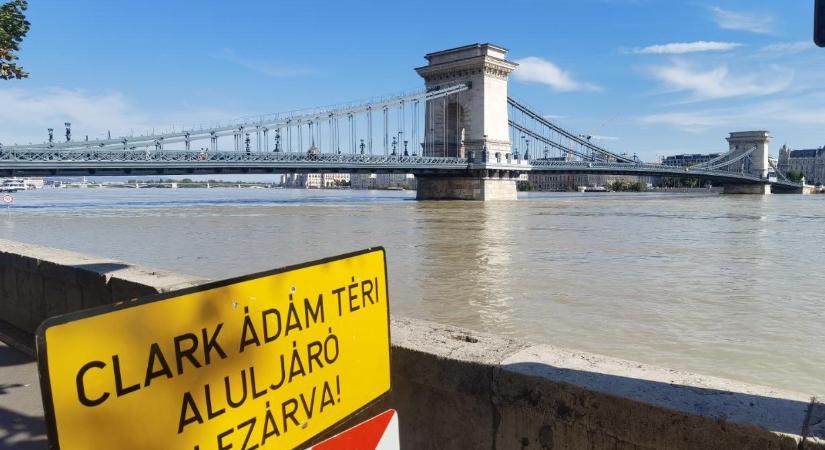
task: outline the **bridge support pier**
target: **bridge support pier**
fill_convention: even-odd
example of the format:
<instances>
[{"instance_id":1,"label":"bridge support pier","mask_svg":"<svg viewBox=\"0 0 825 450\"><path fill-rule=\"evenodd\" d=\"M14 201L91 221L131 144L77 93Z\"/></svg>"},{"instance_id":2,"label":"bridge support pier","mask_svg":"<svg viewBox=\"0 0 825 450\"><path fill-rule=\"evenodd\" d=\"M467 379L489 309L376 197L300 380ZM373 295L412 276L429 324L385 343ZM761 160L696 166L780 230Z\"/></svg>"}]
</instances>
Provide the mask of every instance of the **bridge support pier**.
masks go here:
<instances>
[{"instance_id":1,"label":"bridge support pier","mask_svg":"<svg viewBox=\"0 0 825 450\"><path fill-rule=\"evenodd\" d=\"M771 194L771 184L729 184L724 186L723 194L744 194L767 195Z\"/></svg>"},{"instance_id":2,"label":"bridge support pier","mask_svg":"<svg viewBox=\"0 0 825 450\"><path fill-rule=\"evenodd\" d=\"M472 200L476 201L517 200L517 178L508 175L498 176L455 176L423 175L417 177L417 200Z\"/></svg>"}]
</instances>

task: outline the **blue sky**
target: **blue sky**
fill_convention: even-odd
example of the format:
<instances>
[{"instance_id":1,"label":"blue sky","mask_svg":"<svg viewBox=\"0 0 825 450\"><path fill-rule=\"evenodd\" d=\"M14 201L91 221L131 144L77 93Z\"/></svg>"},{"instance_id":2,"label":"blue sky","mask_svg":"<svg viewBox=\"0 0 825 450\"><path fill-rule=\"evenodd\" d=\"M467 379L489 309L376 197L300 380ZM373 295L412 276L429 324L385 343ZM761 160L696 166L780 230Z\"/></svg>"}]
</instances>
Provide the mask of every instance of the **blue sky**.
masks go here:
<instances>
[{"instance_id":1,"label":"blue sky","mask_svg":"<svg viewBox=\"0 0 825 450\"><path fill-rule=\"evenodd\" d=\"M485 2L277 1L38 0L30 2L31 31L23 44L20 62L32 74L28 80L0 82L0 143L44 141L47 126L61 130L63 121L73 122L75 136L103 137L108 129L115 135L155 128L168 128L362 99L422 87L422 81L412 69L425 63L425 53L476 42L491 42L510 48L510 58L522 64L510 82L510 94L571 129L601 137L603 146L653 159L659 154L724 150L726 133L737 130L769 129L775 137L772 153L784 142L797 149L825 145L825 50L811 45L813 0L717 0L680 2L672 0L577 0Z\"/></svg>"}]
</instances>

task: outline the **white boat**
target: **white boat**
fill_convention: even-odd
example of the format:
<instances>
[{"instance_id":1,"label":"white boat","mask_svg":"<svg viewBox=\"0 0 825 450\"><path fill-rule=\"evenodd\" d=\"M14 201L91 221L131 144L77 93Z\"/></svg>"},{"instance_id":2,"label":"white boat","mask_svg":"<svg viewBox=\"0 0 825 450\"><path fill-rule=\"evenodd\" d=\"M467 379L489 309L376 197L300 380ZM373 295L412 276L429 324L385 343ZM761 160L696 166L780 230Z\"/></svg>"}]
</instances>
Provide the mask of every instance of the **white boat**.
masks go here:
<instances>
[{"instance_id":1,"label":"white boat","mask_svg":"<svg viewBox=\"0 0 825 450\"><path fill-rule=\"evenodd\" d=\"M0 180L0 192L12 193L23 190L27 190L27 187L23 179L12 178L10 179L6 179Z\"/></svg>"},{"instance_id":2,"label":"white boat","mask_svg":"<svg viewBox=\"0 0 825 450\"><path fill-rule=\"evenodd\" d=\"M577 189L582 193L604 193L609 192L607 188L603 186L581 186Z\"/></svg>"}]
</instances>

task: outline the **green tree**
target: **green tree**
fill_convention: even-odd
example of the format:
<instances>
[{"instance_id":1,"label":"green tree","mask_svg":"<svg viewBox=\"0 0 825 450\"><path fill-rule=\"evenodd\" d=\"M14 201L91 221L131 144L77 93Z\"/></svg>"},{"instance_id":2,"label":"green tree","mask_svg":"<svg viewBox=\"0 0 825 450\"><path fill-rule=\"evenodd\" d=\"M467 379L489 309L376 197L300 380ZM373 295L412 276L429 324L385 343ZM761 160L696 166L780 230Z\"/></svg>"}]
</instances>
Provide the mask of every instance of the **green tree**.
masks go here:
<instances>
[{"instance_id":1,"label":"green tree","mask_svg":"<svg viewBox=\"0 0 825 450\"><path fill-rule=\"evenodd\" d=\"M786 177L791 181L796 182L800 182L803 176L802 172L793 170L789 170L786 174Z\"/></svg>"},{"instance_id":2,"label":"green tree","mask_svg":"<svg viewBox=\"0 0 825 450\"><path fill-rule=\"evenodd\" d=\"M23 39L29 30L30 24L26 19L24 13L28 6L27 0L12 0L0 6L0 79L19 79L28 77L28 73L18 66L15 62L18 58L16 54Z\"/></svg>"}]
</instances>

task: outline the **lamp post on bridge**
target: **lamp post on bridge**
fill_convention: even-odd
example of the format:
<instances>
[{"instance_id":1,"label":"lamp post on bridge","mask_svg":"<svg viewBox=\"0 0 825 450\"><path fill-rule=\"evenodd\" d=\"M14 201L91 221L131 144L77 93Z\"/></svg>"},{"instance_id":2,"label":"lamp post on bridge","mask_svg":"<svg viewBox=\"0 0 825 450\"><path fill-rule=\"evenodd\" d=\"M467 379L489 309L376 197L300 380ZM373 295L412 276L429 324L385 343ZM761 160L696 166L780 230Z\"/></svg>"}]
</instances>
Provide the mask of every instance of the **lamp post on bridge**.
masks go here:
<instances>
[{"instance_id":1,"label":"lamp post on bridge","mask_svg":"<svg viewBox=\"0 0 825 450\"><path fill-rule=\"evenodd\" d=\"M53 131L54 133L54 129L52 128L48 128L48 141L50 148L53 144L54 138Z\"/></svg>"},{"instance_id":2,"label":"lamp post on bridge","mask_svg":"<svg viewBox=\"0 0 825 450\"><path fill-rule=\"evenodd\" d=\"M66 142L70 142L71 140L71 123L67 122L65 122L64 125L66 130L65 132Z\"/></svg>"}]
</instances>

